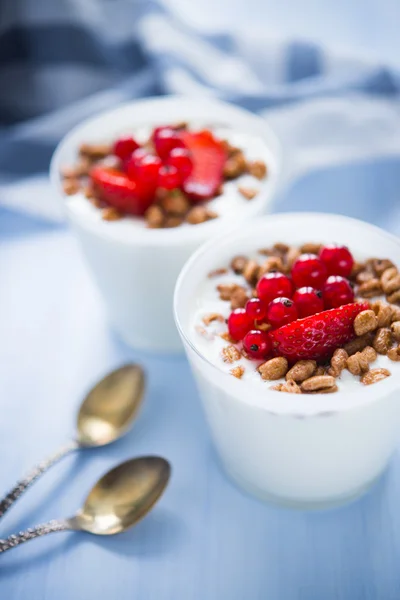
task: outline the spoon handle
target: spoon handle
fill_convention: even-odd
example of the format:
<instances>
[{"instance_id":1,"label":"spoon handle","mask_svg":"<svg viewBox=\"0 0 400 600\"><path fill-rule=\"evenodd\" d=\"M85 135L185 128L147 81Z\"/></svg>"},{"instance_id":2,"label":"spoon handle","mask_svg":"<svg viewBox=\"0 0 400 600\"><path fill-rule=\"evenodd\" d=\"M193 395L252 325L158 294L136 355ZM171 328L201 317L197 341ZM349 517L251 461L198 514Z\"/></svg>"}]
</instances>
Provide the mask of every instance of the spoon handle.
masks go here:
<instances>
[{"instance_id":1,"label":"spoon handle","mask_svg":"<svg viewBox=\"0 0 400 600\"><path fill-rule=\"evenodd\" d=\"M79 448L79 441L73 440L61 448L56 452L43 461L35 467L32 470L25 478L19 481L16 485L0 502L0 520L4 515L17 500L30 486L33 483L46 471L53 465L70 452Z\"/></svg>"},{"instance_id":2,"label":"spoon handle","mask_svg":"<svg viewBox=\"0 0 400 600\"><path fill-rule=\"evenodd\" d=\"M11 535L8 538L0 539L0 553L4 552L33 539L55 532L70 530L71 529L71 525L68 520L52 520L47 523L39 525L33 528L30 528L25 531Z\"/></svg>"}]
</instances>

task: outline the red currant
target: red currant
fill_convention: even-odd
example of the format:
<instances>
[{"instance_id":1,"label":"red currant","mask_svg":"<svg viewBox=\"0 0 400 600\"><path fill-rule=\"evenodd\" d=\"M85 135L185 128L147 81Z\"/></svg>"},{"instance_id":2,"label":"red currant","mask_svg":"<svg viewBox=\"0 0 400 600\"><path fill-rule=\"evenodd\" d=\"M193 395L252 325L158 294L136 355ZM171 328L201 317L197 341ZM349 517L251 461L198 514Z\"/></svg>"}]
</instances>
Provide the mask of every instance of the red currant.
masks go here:
<instances>
[{"instance_id":1,"label":"red currant","mask_svg":"<svg viewBox=\"0 0 400 600\"><path fill-rule=\"evenodd\" d=\"M129 164L140 164L148 155L149 157L149 152L143 148L139 147L126 159L125 163L126 167Z\"/></svg>"},{"instance_id":2,"label":"red currant","mask_svg":"<svg viewBox=\"0 0 400 600\"><path fill-rule=\"evenodd\" d=\"M140 151L138 149L127 162L125 168L129 177L135 180L146 181L157 184L158 180L159 171L162 165L161 159L157 156L146 154L142 156L136 154Z\"/></svg>"},{"instance_id":3,"label":"red currant","mask_svg":"<svg viewBox=\"0 0 400 600\"><path fill-rule=\"evenodd\" d=\"M324 304L322 296L322 292L311 287L303 287L298 289L295 293L293 297L293 301L295 302L298 312L299 318L303 318L324 311Z\"/></svg>"},{"instance_id":4,"label":"red currant","mask_svg":"<svg viewBox=\"0 0 400 600\"><path fill-rule=\"evenodd\" d=\"M266 358L270 354L271 350L271 342L269 337L267 333L259 330L250 330L246 335L243 340L243 347L247 354L252 358L262 360Z\"/></svg>"},{"instance_id":5,"label":"red currant","mask_svg":"<svg viewBox=\"0 0 400 600\"><path fill-rule=\"evenodd\" d=\"M151 137L153 141L153 142L160 133L161 131L166 130L170 131L174 131L170 126L164 125L163 126L159 126L154 128Z\"/></svg>"},{"instance_id":6,"label":"red currant","mask_svg":"<svg viewBox=\"0 0 400 600\"><path fill-rule=\"evenodd\" d=\"M327 309L336 308L345 304L353 303L354 299L354 292L349 282L346 278L339 276L329 276L323 288L323 297L326 310Z\"/></svg>"},{"instance_id":7,"label":"red currant","mask_svg":"<svg viewBox=\"0 0 400 600\"><path fill-rule=\"evenodd\" d=\"M167 158L171 151L175 148L185 148L184 143L174 130L165 127L163 128L159 128L154 131L153 138L155 148L158 155L164 160Z\"/></svg>"},{"instance_id":8,"label":"red currant","mask_svg":"<svg viewBox=\"0 0 400 600\"><path fill-rule=\"evenodd\" d=\"M158 184L159 186L169 190L179 187L181 185L182 181L181 177L177 169L173 166L164 165L159 169L158 178Z\"/></svg>"},{"instance_id":9,"label":"red currant","mask_svg":"<svg viewBox=\"0 0 400 600\"><path fill-rule=\"evenodd\" d=\"M245 308L246 312L253 321L259 321L263 320L266 316L267 309L267 305L263 301L258 298L252 298L247 301Z\"/></svg>"},{"instance_id":10,"label":"red currant","mask_svg":"<svg viewBox=\"0 0 400 600\"><path fill-rule=\"evenodd\" d=\"M288 298L284 297L276 298L269 304L267 311L267 319L270 324L275 328L280 327L297 319L298 317L298 311L296 306L292 300Z\"/></svg>"},{"instance_id":11,"label":"red currant","mask_svg":"<svg viewBox=\"0 0 400 600\"><path fill-rule=\"evenodd\" d=\"M292 278L296 288L310 286L320 290L327 279L327 270L325 265L315 254L302 254L294 264L292 268Z\"/></svg>"},{"instance_id":12,"label":"red currant","mask_svg":"<svg viewBox=\"0 0 400 600\"><path fill-rule=\"evenodd\" d=\"M272 272L264 275L257 283L257 293L260 299L267 305L274 299L278 297L291 297L293 292L292 282L287 276L279 272Z\"/></svg>"},{"instance_id":13,"label":"red currant","mask_svg":"<svg viewBox=\"0 0 400 600\"><path fill-rule=\"evenodd\" d=\"M135 141L133 137L129 136L120 137L114 144L113 151L114 154L123 161L129 158L134 151L139 148L139 144Z\"/></svg>"},{"instance_id":14,"label":"red currant","mask_svg":"<svg viewBox=\"0 0 400 600\"><path fill-rule=\"evenodd\" d=\"M228 327L229 333L234 340L238 341L242 340L254 325L253 321L246 312L245 308L238 308L233 311L228 318Z\"/></svg>"},{"instance_id":15,"label":"red currant","mask_svg":"<svg viewBox=\"0 0 400 600\"><path fill-rule=\"evenodd\" d=\"M190 152L186 148L180 147L174 147L171 151L166 162L166 164L173 166L177 169L180 175L183 183L189 177L192 172L193 168L193 163Z\"/></svg>"},{"instance_id":16,"label":"red currant","mask_svg":"<svg viewBox=\"0 0 400 600\"><path fill-rule=\"evenodd\" d=\"M339 275L343 277L349 277L352 271L354 260L352 255L346 246L329 245L321 249L320 258L327 268L328 275Z\"/></svg>"}]
</instances>

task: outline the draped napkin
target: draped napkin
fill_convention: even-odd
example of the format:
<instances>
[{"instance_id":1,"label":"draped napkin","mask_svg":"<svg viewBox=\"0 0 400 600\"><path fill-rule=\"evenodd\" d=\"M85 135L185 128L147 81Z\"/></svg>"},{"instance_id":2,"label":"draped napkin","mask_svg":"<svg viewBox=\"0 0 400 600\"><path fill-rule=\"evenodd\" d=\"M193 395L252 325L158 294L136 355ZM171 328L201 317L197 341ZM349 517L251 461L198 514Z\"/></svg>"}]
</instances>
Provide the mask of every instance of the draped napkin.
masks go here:
<instances>
[{"instance_id":1,"label":"draped napkin","mask_svg":"<svg viewBox=\"0 0 400 600\"><path fill-rule=\"evenodd\" d=\"M400 153L399 73L383 65L337 54L313 43L274 38L258 33L251 36L234 32L206 33L185 22L162 4L154 1L108 0L16 0L0 5L0 206L56 222L63 219L60 208L49 187L47 173L51 155L57 143L70 128L87 117L127 100L149 96L175 93L196 96L216 96L264 115L283 142L288 187L309 173L341 165L368 164L372 161L396 160ZM332 196L314 198L315 208L334 211ZM283 194L277 209L294 208ZM366 212L371 221L372 213L360 205L355 214Z\"/></svg>"}]
</instances>

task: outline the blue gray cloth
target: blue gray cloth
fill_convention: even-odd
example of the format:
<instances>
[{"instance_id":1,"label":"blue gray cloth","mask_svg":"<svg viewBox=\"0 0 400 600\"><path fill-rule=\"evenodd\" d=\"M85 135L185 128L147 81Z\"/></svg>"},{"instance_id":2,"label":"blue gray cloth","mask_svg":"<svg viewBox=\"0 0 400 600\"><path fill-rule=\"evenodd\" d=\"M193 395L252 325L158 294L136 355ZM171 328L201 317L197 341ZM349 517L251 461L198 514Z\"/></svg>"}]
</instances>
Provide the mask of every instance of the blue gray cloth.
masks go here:
<instances>
[{"instance_id":1,"label":"blue gray cloth","mask_svg":"<svg viewBox=\"0 0 400 600\"><path fill-rule=\"evenodd\" d=\"M158 2L151 0L56 0L14 0L0 4L0 186L0 204L38 213L47 218L58 218L37 177L46 172L53 149L62 136L75 124L90 115L128 99L171 93L217 96L266 115L281 137L295 167L290 166L290 177L297 175L299 161L302 170L348 159L353 160L367 156L398 153L400 121L398 115L400 80L399 73L380 64L338 55L312 43L274 39L261 35L205 34L181 20Z\"/></svg>"}]
</instances>

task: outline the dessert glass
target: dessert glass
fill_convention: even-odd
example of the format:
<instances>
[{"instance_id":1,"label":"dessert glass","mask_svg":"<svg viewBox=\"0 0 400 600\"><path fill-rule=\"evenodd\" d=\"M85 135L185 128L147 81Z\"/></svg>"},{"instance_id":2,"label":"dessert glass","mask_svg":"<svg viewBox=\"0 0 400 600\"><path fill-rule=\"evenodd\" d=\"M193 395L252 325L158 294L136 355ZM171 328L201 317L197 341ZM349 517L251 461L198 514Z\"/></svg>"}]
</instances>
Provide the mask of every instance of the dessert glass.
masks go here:
<instances>
[{"instance_id":1,"label":"dessert glass","mask_svg":"<svg viewBox=\"0 0 400 600\"><path fill-rule=\"evenodd\" d=\"M199 389L213 439L227 473L242 487L260 498L296 507L321 508L344 503L358 496L372 485L386 468L400 436L400 404L398 398L400 379L399 363L393 363L387 359L392 376L373 385L346 388L345 382L339 386L339 391L333 394L298 395L279 392L270 389L275 383L241 380L222 370L199 349L193 320L201 284L212 269L227 266L235 255L249 255L259 248L270 246L277 242L299 245L309 242L336 243L348 245L356 259L361 260L376 254L390 258L395 264L400 264L400 241L391 235L364 222L336 215L309 213L287 213L262 218L201 247L189 260L182 271L176 285L174 304L176 322Z\"/></svg>"},{"instance_id":2,"label":"dessert glass","mask_svg":"<svg viewBox=\"0 0 400 600\"><path fill-rule=\"evenodd\" d=\"M181 351L182 347L173 319L173 290L178 275L186 259L204 242L243 221L268 212L276 193L281 161L278 142L264 120L240 108L214 100L199 100L182 97L163 97L126 104L88 120L71 131L58 146L52 159L50 174L54 189L63 202L68 219L74 229L104 300L112 326L127 344L144 349L165 352ZM63 165L72 164L76 158L78 147L83 142L91 144L109 142L118 136L142 128L174 123L185 120L198 126L216 127L248 135L262 143L263 156L268 168L268 177L261 186L258 196L250 201L234 202L230 210L214 220L191 226L186 225L171 229L148 229L136 219L128 217L114 222L102 221L100 212L81 195L67 197L62 190L60 170Z\"/></svg>"}]
</instances>

